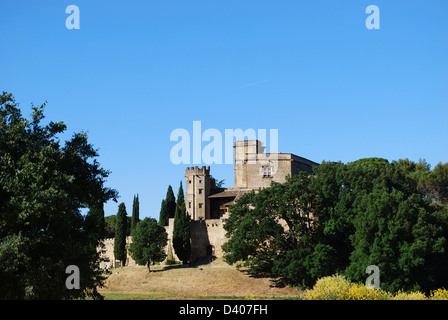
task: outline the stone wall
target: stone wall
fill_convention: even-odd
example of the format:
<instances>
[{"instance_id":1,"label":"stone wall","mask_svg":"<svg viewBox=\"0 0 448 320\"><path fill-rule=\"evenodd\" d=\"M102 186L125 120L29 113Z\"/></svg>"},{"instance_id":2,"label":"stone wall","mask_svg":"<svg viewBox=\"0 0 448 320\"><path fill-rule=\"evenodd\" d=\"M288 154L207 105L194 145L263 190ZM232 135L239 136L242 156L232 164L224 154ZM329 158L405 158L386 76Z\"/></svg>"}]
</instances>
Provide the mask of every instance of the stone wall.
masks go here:
<instances>
[{"instance_id":1,"label":"stone wall","mask_svg":"<svg viewBox=\"0 0 448 320\"><path fill-rule=\"evenodd\" d=\"M192 244L192 248L191 253L193 261L197 258L212 255L216 257L223 257L222 245L228 240L225 236L225 231L223 227L223 219L206 219L208 220L191 221L190 228ZM222 216L225 220L226 215Z\"/></svg>"},{"instance_id":2,"label":"stone wall","mask_svg":"<svg viewBox=\"0 0 448 320\"><path fill-rule=\"evenodd\" d=\"M120 261L115 259L114 250L114 238L103 239L103 246L102 250L101 257L107 261L100 262L100 269L106 269L115 268L119 266ZM127 254L126 263L127 266L133 266L137 264L131 257L128 249L130 244L132 241L132 237L128 236L126 239L126 250ZM102 248L97 248L99 250Z\"/></svg>"}]
</instances>

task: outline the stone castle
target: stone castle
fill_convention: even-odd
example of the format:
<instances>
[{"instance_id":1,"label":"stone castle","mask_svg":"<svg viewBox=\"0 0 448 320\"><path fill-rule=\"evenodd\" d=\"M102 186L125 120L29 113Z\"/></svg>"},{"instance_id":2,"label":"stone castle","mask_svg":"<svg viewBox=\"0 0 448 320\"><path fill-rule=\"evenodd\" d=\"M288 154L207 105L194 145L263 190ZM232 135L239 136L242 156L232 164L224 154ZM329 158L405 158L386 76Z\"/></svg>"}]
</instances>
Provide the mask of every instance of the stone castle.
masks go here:
<instances>
[{"instance_id":1,"label":"stone castle","mask_svg":"<svg viewBox=\"0 0 448 320\"><path fill-rule=\"evenodd\" d=\"M242 194L261 188L269 187L272 181L283 183L288 175L292 177L301 171L312 172L312 167L319 164L290 153L266 153L262 142L258 140L235 141L234 148L234 187L222 188L216 185L216 181L210 174L210 167L187 167L185 172L186 184L185 202L187 211L191 219L190 227L191 237L191 260L194 261L201 258L223 257L222 245L227 241L222 221L230 214L229 208ZM168 234L168 241L166 249L168 259L174 259L178 260L172 247L172 234L174 222L174 218L170 218L168 227L165 227ZM113 242L110 238L105 241L106 247L106 254L111 261L115 261L113 257ZM136 264L128 254L129 265ZM112 245L112 249L107 247Z\"/></svg>"}]
</instances>

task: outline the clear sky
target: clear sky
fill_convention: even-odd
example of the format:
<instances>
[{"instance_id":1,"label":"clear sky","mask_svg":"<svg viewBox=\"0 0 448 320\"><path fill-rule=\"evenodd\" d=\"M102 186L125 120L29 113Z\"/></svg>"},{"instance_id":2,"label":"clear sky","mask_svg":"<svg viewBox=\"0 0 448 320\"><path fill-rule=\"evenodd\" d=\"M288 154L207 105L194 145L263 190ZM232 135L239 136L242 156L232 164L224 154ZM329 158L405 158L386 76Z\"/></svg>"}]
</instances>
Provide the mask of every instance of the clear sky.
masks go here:
<instances>
[{"instance_id":1,"label":"clear sky","mask_svg":"<svg viewBox=\"0 0 448 320\"><path fill-rule=\"evenodd\" d=\"M0 90L13 93L25 116L31 113L30 104L48 102L46 113L48 121L64 121L68 127L66 138L82 130L88 131L91 143L100 150L99 162L112 172L106 185L117 189L131 216L133 194L140 194L140 217L159 217L160 204L170 183L176 195L181 179L185 187L184 164L174 165L170 160L170 150L176 143L169 140L171 132L180 127L192 133L193 121L201 121L202 131L213 127L224 134L224 129L278 129L279 151L298 155L317 162L324 160L349 162L368 157L381 157L391 160L403 158L414 160L425 159L434 167L439 161L448 162L448 1L444 0L368 0L161 0L129 1L0 0ZM211 164L211 174L220 180L225 178L225 187L233 186L233 164ZM367 5L376 5L380 10L380 30L370 30L365 27ZM66 7L73 4L80 9L80 30L66 28ZM118 203L110 201L105 206L106 215L117 214Z\"/></svg>"}]
</instances>

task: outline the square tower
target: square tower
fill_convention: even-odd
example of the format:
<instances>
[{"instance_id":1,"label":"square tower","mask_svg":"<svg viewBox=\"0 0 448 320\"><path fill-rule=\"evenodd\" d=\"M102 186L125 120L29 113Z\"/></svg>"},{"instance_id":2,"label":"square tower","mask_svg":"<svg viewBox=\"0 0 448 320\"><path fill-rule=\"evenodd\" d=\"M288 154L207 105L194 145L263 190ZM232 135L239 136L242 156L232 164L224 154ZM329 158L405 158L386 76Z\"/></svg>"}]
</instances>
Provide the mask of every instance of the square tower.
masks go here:
<instances>
[{"instance_id":1,"label":"square tower","mask_svg":"<svg viewBox=\"0 0 448 320\"><path fill-rule=\"evenodd\" d=\"M201 220L210 219L210 201L208 197L215 186L215 181L210 175L210 166L200 168L196 167L187 167L185 172L186 182L186 194L185 199L186 209L190 216L191 220Z\"/></svg>"}]
</instances>

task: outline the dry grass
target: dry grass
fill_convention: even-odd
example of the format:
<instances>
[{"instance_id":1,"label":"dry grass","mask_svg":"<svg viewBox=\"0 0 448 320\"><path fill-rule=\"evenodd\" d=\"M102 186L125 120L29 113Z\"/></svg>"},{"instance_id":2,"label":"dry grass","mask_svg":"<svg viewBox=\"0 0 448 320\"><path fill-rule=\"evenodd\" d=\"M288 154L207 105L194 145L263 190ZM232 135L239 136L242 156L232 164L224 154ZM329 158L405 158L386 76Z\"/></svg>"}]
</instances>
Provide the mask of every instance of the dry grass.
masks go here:
<instances>
[{"instance_id":1,"label":"dry grass","mask_svg":"<svg viewBox=\"0 0 448 320\"><path fill-rule=\"evenodd\" d=\"M286 299L297 298L301 296L296 288L276 288L270 278L254 278L226 264L218 259L210 264L205 266L194 268L186 268L178 265L174 266L152 266L153 272L149 273L146 267L140 266L119 268L112 271L100 292L108 299L235 299L259 298L264 299Z\"/></svg>"}]
</instances>

